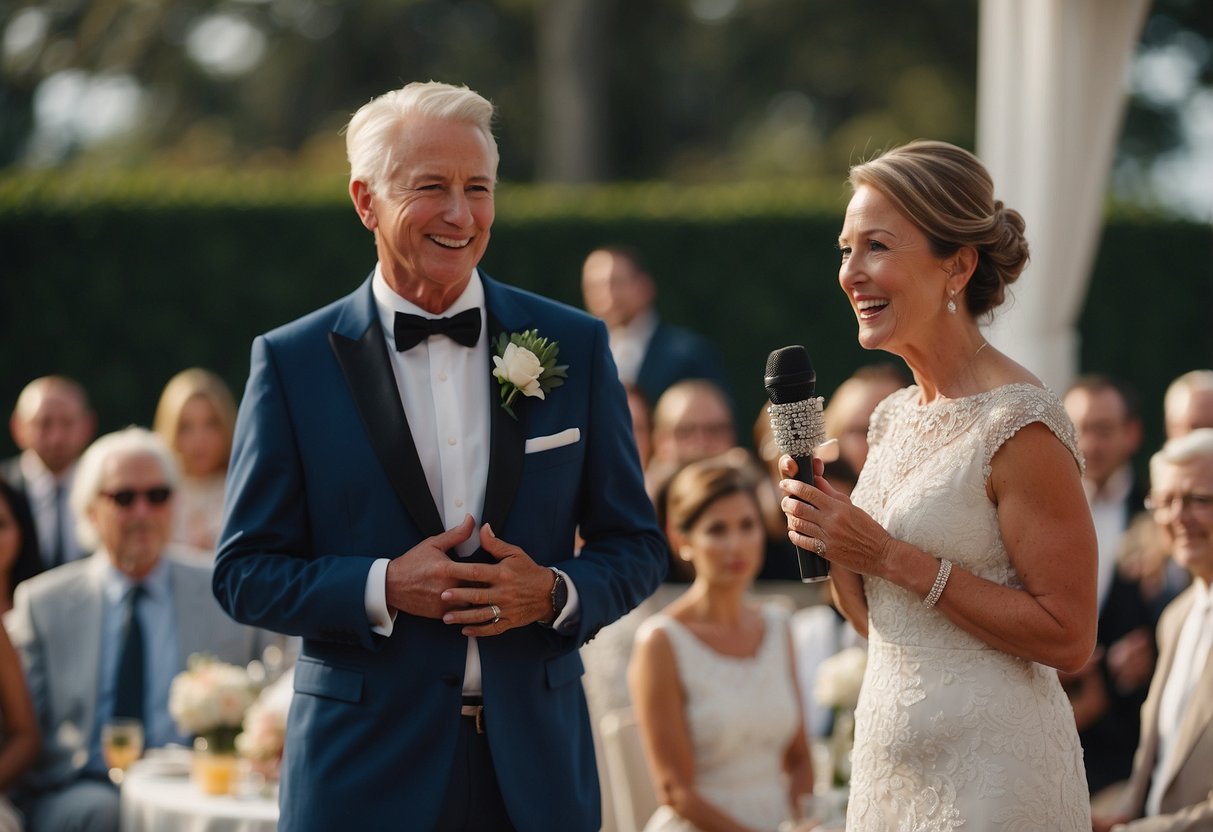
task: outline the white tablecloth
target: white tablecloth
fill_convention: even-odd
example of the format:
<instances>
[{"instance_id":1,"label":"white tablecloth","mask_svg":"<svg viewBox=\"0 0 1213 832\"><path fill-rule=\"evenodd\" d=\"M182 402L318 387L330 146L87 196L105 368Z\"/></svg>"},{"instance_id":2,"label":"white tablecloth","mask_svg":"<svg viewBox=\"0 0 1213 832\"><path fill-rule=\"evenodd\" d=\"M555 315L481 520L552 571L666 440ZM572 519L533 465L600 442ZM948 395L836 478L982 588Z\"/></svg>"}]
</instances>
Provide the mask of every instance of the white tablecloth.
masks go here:
<instances>
[{"instance_id":1,"label":"white tablecloth","mask_svg":"<svg viewBox=\"0 0 1213 832\"><path fill-rule=\"evenodd\" d=\"M121 787L120 832L276 832L279 813L276 798L256 793L240 792L230 796L211 796L203 794L190 780L188 776L164 774L137 763L127 772Z\"/></svg>"}]
</instances>

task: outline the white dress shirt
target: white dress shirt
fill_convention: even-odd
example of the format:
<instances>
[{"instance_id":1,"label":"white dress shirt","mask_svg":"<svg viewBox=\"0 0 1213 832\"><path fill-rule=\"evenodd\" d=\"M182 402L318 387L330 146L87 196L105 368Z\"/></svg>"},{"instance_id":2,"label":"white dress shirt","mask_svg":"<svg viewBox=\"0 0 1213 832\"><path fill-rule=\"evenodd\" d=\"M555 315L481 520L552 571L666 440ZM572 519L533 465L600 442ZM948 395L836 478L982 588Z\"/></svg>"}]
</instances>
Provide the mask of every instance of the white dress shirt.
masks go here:
<instances>
[{"instance_id":1,"label":"white dress shirt","mask_svg":"<svg viewBox=\"0 0 1213 832\"><path fill-rule=\"evenodd\" d=\"M171 743L186 744L191 740L178 731L169 711L169 694L172 680L184 663L180 653L170 567L163 556L157 566L140 582L147 594L137 608L144 639L145 663L144 693L145 713L144 734L146 747L161 747ZM115 682L124 634L124 602L134 582L110 563L110 557L105 551L99 551L92 556L104 561L103 582L103 611L101 649L95 722L90 740L87 770L104 775L107 769L102 758L100 739L101 726L112 717L117 693Z\"/></svg>"},{"instance_id":2,"label":"white dress shirt","mask_svg":"<svg viewBox=\"0 0 1213 832\"><path fill-rule=\"evenodd\" d=\"M613 358L617 367L620 380L626 384L635 384L650 342L658 325L657 315L651 310L646 310L638 315L625 325L613 328L609 332L609 342Z\"/></svg>"},{"instance_id":3,"label":"white dress shirt","mask_svg":"<svg viewBox=\"0 0 1213 832\"><path fill-rule=\"evenodd\" d=\"M1133 507L1126 507L1126 501L1132 489L1133 477L1131 467L1126 464L1112 474L1101 490L1097 490L1089 480L1084 480L1083 484L1091 511L1097 538L1098 554L1097 589L1097 609L1102 609L1114 575L1122 537L1134 512Z\"/></svg>"},{"instance_id":4,"label":"white dress shirt","mask_svg":"<svg viewBox=\"0 0 1213 832\"><path fill-rule=\"evenodd\" d=\"M428 312L401 297L387 285L378 264L372 283L373 294L388 347L400 397L428 485L446 529L458 526L469 513L476 521L476 531L454 551L463 558L477 552L490 457L491 406L489 335L483 284L475 270L464 292L440 316ZM449 317L471 308L479 308L483 325L476 346L468 348L443 335L430 336L411 349L400 352L395 349L394 320L396 311L428 318ZM374 631L390 637L396 617L386 604L386 573L389 559L376 559L368 575L365 596L366 613ZM476 637L469 637L463 685L464 694L481 693L481 668ZM559 627L576 615L580 608L575 588L565 575L570 600L555 626Z\"/></svg>"},{"instance_id":5,"label":"white dress shirt","mask_svg":"<svg viewBox=\"0 0 1213 832\"><path fill-rule=\"evenodd\" d=\"M1196 682L1200 678L1213 646L1213 594L1208 583L1199 578L1193 578L1194 601L1184 622L1176 647L1176 651L1160 698L1158 716L1159 743L1152 780L1145 806L1145 817L1158 815L1165 785L1163 779L1171 769L1171 765L1179 729Z\"/></svg>"}]
</instances>

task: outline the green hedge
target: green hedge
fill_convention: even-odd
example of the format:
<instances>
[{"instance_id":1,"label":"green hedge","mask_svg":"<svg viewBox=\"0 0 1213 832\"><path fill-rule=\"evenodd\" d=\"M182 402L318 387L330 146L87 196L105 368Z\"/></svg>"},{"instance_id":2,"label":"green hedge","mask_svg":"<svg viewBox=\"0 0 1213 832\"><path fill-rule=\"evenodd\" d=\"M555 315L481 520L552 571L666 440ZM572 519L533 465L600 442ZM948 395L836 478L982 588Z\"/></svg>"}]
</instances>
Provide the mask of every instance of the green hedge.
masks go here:
<instances>
[{"instance_id":1,"label":"green hedge","mask_svg":"<svg viewBox=\"0 0 1213 832\"><path fill-rule=\"evenodd\" d=\"M373 245L346 200L344 180L203 175L187 178L146 175L91 179L62 176L0 179L0 409L8 410L26 380L52 371L79 378L92 392L104 429L150 421L161 386L183 366L204 365L222 374L239 394L246 376L249 344L253 336L330 301L359 285L375 262ZM768 351L788 343L806 343L819 370L819 390L827 394L858 365L880 358L857 347L854 322L837 282L836 237L847 192L834 183L821 185L679 188L667 185L620 185L595 188L547 188L504 185L499 189L497 218L484 267L493 276L579 306L579 271L585 252L604 241L627 242L646 253L659 287L659 307L665 319L704 331L722 346L745 431L764 399L760 378ZM1103 236L1088 304L1081 319L1083 370L1115 371L1138 386L1146 404L1148 446L1161 434L1156 413L1167 380L1190 367L1213 365L1213 234L1208 226L1161 219L1112 217ZM13 450L5 435L0 452Z\"/></svg>"}]
</instances>

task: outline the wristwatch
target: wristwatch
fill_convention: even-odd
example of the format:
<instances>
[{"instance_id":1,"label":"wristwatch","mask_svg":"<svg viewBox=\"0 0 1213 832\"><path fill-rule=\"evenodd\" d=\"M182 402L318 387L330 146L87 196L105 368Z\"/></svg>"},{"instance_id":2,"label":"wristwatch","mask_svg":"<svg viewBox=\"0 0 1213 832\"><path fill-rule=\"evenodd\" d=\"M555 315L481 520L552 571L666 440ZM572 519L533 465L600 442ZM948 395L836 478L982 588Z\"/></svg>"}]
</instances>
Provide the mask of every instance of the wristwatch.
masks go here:
<instances>
[{"instance_id":1,"label":"wristwatch","mask_svg":"<svg viewBox=\"0 0 1213 832\"><path fill-rule=\"evenodd\" d=\"M568 601L568 589L566 581L562 573L553 567L549 567L553 573L555 579L552 587L550 596L553 613L552 620L553 623L557 620L563 611Z\"/></svg>"}]
</instances>

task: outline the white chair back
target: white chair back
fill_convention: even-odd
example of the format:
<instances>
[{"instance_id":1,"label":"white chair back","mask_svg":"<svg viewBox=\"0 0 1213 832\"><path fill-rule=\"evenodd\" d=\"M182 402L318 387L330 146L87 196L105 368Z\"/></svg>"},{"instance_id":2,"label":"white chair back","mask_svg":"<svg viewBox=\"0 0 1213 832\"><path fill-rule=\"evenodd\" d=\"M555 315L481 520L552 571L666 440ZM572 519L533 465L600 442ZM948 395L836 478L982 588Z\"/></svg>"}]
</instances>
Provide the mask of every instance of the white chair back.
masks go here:
<instances>
[{"instance_id":1,"label":"white chair back","mask_svg":"<svg viewBox=\"0 0 1213 832\"><path fill-rule=\"evenodd\" d=\"M659 804L651 779L637 722L630 708L609 711L602 718L599 725L611 786L611 795L617 832L641 832Z\"/></svg>"}]
</instances>

